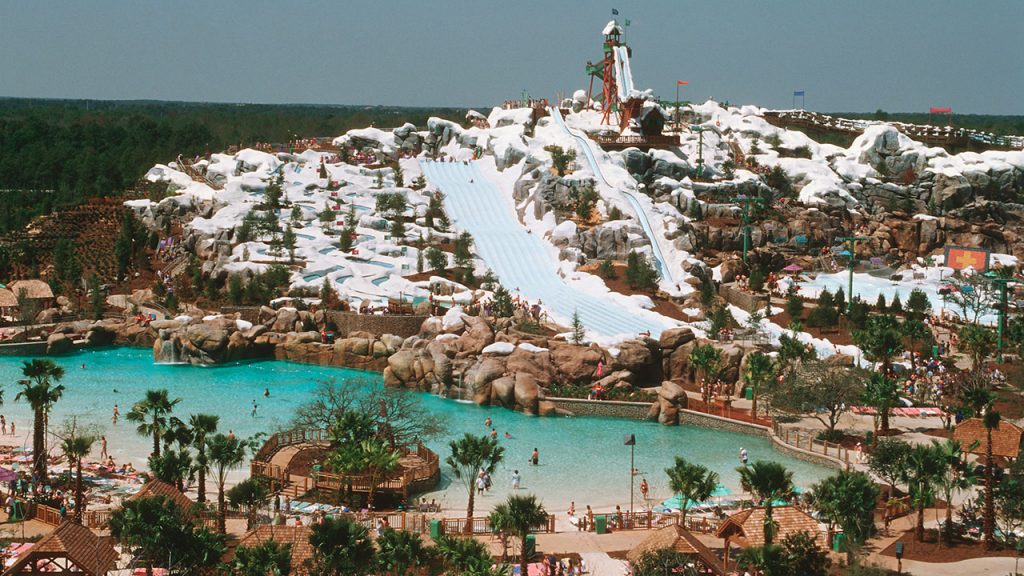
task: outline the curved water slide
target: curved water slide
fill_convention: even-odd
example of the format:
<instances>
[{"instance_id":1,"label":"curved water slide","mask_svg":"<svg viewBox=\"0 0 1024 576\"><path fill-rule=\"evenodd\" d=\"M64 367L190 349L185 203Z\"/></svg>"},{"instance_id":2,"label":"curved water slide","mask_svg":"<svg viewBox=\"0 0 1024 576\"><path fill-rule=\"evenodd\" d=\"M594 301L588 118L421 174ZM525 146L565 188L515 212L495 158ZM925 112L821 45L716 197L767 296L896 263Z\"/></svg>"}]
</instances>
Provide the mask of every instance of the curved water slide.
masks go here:
<instances>
[{"instance_id":1,"label":"curved water slide","mask_svg":"<svg viewBox=\"0 0 1024 576\"><path fill-rule=\"evenodd\" d=\"M602 172L593 149L593 142L588 138L569 128L565 123L558 108L552 106L550 113L556 124L574 139L586 157L591 169L599 183L609 191L618 194L628 203L651 244L653 254L659 272L662 278L670 284L675 285L674 276L662 250L661 243L666 241L656 234L650 222L644 206L640 199L629 190L621 186L616 187L609 184Z\"/></svg>"},{"instance_id":2,"label":"curved water slide","mask_svg":"<svg viewBox=\"0 0 1024 576\"><path fill-rule=\"evenodd\" d=\"M445 208L458 226L472 233L477 253L492 269L505 287L511 290L517 289L530 302L542 301L560 323L567 324L575 311L588 330L606 337L633 337L648 330L654 338L671 325L670 321L654 313L620 306L611 299L586 293L567 285L557 273L550 254L551 247L541 238L529 232L515 217L514 207L504 193L483 175L475 163L423 161L422 166L424 175L445 194Z\"/></svg>"}]
</instances>

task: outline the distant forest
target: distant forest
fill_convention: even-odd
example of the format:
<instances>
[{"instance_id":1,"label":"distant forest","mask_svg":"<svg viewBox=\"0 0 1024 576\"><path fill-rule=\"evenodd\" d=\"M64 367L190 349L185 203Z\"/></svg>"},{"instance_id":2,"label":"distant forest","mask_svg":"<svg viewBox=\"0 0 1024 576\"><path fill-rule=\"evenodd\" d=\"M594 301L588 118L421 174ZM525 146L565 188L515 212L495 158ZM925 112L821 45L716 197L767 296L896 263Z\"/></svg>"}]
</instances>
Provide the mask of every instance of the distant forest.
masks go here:
<instances>
[{"instance_id":1,"label":"distant forest","mask_svg":"<svg viewBox=\"0 0 1024 576\"><path fill-rule=\"evenodd\" d=\"M153 164L171 162L178 154L193 155L221 151L231 145L287 141L294 138L337 136L349 130L368 126L393 127L409 122L423 127L430 115L461 119L466 109L446 108L411 108L363 106L226 104L141 101L101 101L18 99L0 99L0 234L22 228L32 217L63 207L78 204L91 197L119 195L134 186Z\"/></svg>"},{"instance_id":2,"label":"distant forest","mask_svg":"<svg viewBox=\"0 0 1024 576\"><path fill-rule=\"evenodd\" d=\"M958 127L988 132L1003 136L1014 135L1024 135L1024 116L1016 115L1001 115L953 114L952 117L942 114L914 113L892 113L881 110L871 113L827 112L830 116L852 119L873 120L914 124L929 124L943 126L949 124Z\"/></svg>"}]
</instances>

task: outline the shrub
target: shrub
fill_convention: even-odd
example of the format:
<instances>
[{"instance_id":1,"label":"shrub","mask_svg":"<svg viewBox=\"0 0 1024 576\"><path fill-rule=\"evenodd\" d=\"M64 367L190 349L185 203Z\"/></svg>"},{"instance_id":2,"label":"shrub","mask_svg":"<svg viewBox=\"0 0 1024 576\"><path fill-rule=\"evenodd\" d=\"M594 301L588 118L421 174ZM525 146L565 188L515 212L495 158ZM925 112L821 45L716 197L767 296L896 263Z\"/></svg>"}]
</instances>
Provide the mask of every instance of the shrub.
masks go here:
<instances>
[{"instance_id":1,"label":"shrub","mask_svg":"<svg viewBox=\"0 0 1024 576\"><path fill-rule=\"evenodd\" d=\"M599 269L599 273L603 278L608 279L616 279L617 275L612 261L606 259L600 264Z\"/></svg>"},{"instance_id":2,"label":"shrub","mask_svg":"<svg viewBox=\"0 0 1024 576\"><path fill-rule=\"evenodd\" d=\"M794 294L787 297L785 308L791 319L795 321L800 319L804 308L803 300L798 295Z\"/></svg>"},{"instance_id":3,"label":"shrub","mask_svg":"<svg viewBox=\"0 0 1024 576\"><path fill-rule=\"evenodd\" d=\"M631 250L627 258L626 277L626 282L629 287L635 290L654 290L657 286L657 272L645 256Z\"/></svg>"}]
</instances>

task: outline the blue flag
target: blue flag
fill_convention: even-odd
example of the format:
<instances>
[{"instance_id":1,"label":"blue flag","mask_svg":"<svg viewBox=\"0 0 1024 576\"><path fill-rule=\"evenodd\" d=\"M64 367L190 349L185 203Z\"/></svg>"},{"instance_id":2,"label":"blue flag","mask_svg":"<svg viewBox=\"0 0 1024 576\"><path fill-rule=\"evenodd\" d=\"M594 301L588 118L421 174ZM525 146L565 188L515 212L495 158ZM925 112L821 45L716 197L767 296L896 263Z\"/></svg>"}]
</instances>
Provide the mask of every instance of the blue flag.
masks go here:
<instances>
[{"instance_id":1,"label":"blue flag","mask_svg":"<svg viewBox=\"0 0 1024 576\"><path fill-rule=\"evenodd\" d=\"M801 90L799 91L794 91L793 94L794 97L801 97L805 95L805 91Z\"/></svg>"},{"instance_id":2,"label":"blue flag","mask_svg":"<svg viewBox=\"0 0 1024 576\"><path fill-rule=\"evenodd\" d=\"M612 15L619 15L619 14L618 10L613 8L612 11Z\"/></svg>"}]
</instances>

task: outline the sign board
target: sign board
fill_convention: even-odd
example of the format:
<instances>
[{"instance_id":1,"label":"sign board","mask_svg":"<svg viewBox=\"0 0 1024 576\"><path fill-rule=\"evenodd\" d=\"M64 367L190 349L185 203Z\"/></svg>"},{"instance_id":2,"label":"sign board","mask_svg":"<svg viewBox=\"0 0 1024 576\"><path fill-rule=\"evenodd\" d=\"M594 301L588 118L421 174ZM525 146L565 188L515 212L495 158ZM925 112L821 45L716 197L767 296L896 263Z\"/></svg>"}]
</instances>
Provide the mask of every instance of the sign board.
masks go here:
<instances>
[{"instance_id":1,"label":"sign board","mask_svg":"<svg viewBox=\"0 0 1024 576\"><path fill-rule=\"evenodd\" d=\"M956 270L961 270L970 267L979 272L988 272L989 266L991 251L983 248L965 247L947 245L945 249L945 265Z\"/></svg>"}]
</instances>

